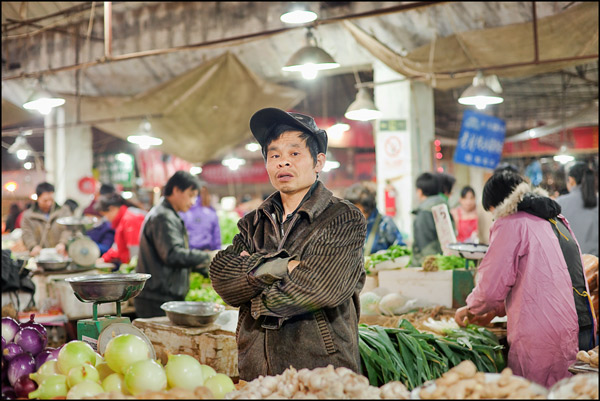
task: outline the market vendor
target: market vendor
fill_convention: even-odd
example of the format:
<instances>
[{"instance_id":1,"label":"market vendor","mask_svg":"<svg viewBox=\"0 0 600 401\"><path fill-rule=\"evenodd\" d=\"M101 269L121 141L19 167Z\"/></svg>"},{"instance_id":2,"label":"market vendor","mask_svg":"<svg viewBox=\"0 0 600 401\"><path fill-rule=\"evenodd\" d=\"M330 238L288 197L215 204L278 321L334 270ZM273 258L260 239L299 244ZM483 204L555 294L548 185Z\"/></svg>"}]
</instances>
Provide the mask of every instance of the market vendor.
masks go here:
<instances>
[{"instance_id":1,"label":"market vendor","mask_svg":"<svg viewBox=\"0 0 600 401\"><path fill-rule=\"evenodd\" d=\"M567 369L575 361L579 342L584 340L578 336L579 331L593 340L593 319L586 313L589 303L579 248L567 221L560 213L560 206L547 196L546 192L539 188L534 189L519 175L509 171L503 171L492 176L485 184L482 199L484 209L492 212L495 219L490 231L490 245L477 271L477 285L466 300L467 305L456 310L455 321L462 326L468 323L487 325L494 316L507 316L508 365L515 374L549 387L559 380L571 375Z\"/></svg>"},{"instance_id":2,"label":"market vendor","mask_svg":"<svg viewBox=\"0 0 600 401\"><path fill-rule=\"evenodd\" d=\"M55 248L58 254L66 256L66 245L70 235L65 226L57 223L58 218L72 215L71 210L67 207L61 207L54 201L54 186L47 182L42 182L36 186L36 194L37 198L33 206L24 212L21 224L22 226L22 240L25 246L30 252L30 256L38 256L43 248Z\"/></svg>"},{"instance_id":3,"label":"market vendor","mask_svg":"<svg viewBox=\"0 0 600 401\"><path fill-rule=\"evenodd\" d=\"M183 301L189 289L189 278L192 268L198 265L209 263L210 256L208 252L189 248L187 232L183 221L177 212L187 211L195 203L199 188L199 181L187 171L177 171L168 180L164 188L164 198L148 212L143 222L140 235L138 261L135 271L139 273L147 273L153 276L145 283L144 290L133 300L137 318L148 318L166 315L160 307L166 301Z\"/></svg>"},{"instance_id":4,"label":"market vendor","mask_svg":"<svg viewBox=\"0 0 600 401\"><path fill-rule=\"evenodd\" d=\"M326 159L327 133L318 128L313 118L299 113L290 113L274 108L266 108L255 113L250 120L250 129L262 148L270 181L277 191L272 194L256 209L245 215L239 222L240 233L235 236L232 245L217 253L210 266L210 276L214 288L226 303L239 308L237 344L240 379L251 381L259 376L278 375L291 366L297 369L332 366L345 367L360 373L360 358L358 346L359 294L365 282L364 260L362 252L366 234L366 221L361 212L349 202L336 197L317 179Z\"/></svg>"}]
</instances>

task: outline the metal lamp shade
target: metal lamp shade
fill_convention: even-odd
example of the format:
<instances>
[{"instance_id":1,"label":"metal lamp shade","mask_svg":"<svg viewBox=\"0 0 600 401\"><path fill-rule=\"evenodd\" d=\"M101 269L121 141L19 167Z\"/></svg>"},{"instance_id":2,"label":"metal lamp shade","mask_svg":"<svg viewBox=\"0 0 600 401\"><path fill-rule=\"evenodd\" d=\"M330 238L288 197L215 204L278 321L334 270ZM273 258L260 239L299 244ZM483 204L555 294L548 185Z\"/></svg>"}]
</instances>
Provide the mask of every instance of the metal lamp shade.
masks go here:
<instances>
[{"instance_id":1,"label":"metal lamp shade","mask_svg":"<svg viewBox=\"0 0 600 401\"><path fill-rule=\"evenodd\" d=\"M49 114L52 108L60 106L65 103L65 99L53 96L44 90L35 90L29 97L23 105L24 108L30 110L35 110L43 114Z\"/></svg>"},{"instance_id":2,"label":"metal lamp shade","mask_svg":"<svg viewBox=\"0 0 600 401\"><path fill-rule=\"evenodd\" d=\"M306 63L312 65L314 69L321 70L337 68L340 65L328 53L319 47L315 46L305 46L293 54L282 70L287 71L302 71L305 67Z\"/></svg>"},{"instance_id":3,"label":"metal lamp shade","mask_svg":"<svg viewBox=\"0 0 600 401\"><path fill-rule=\"evenodd\" d=\"M503 102L503 98L493 91L487 86L485 84L481 85L475 86L472 85L467 88L462 94L458 100L459 103L466 105L475 105L483 103L488 104L498 104Z\"/></svg>"},{"instance_id":4,"label":"metal lamp shade","mask_svg":"<svg viewBox=\"0 0 600 401\"><path fill-rule=\"evenodd\" d=\"M352 120L366 121L379 118L382 113L378 110L370 96L365 88L360 88L357 94L355 101L350 104L345 113L345 117Z\"/></svg>"}]
</instances>

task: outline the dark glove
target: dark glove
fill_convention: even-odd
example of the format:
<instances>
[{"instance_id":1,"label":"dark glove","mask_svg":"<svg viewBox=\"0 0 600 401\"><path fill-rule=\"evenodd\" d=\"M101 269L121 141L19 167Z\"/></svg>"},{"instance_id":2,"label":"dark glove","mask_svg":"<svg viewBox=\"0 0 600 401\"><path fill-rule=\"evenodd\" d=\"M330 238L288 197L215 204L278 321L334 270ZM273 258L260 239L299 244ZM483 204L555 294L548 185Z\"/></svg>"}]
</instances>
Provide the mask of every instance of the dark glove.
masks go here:
<instances>
[{"instance_id":1,"label":"dark glove","mask_svg":"<svg viewBox=\"0 0 600 401\"><path fill-rule=\"evenodd\" d=\"M264 263L254 270L254 276L259 280L265 284L270 285L276 281L282 279L288 272L288 263L291 257L285 258L275 258Z\"/></svg>"}]
</instances>

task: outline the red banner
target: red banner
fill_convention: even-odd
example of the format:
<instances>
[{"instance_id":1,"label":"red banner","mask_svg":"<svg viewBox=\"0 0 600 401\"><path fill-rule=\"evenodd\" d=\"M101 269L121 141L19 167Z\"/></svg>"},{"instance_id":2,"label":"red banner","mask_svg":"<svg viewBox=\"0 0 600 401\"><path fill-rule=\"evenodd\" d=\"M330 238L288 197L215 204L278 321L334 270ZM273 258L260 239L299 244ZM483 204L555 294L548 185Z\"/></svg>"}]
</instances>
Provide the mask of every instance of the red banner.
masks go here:
<instances>
[{"instance_id":1,"label":"red banner","mask_svg":"<svg viewBox=\"0 0 600 401\"><path fill-rule=\"evenodd\" d=\"M148 149L144 150L140 149L136 158L140 175L143 181L142 186L147 188L156 187L162 188L170 177L177 171L182 170L189 171L193 165L186 161L175 156L167 155L160 151L155 149Z\"/></svg>"},{"instance_id":2,"label":"red banner","mask_svg":"<svg viewBox=\"0 0 600 401\"><path fill-rule=\"evenodd\" d=\"M237 170L232 170L228 167L218 163L209 163L202 166L202 171L199 176L202 179L211 184L221 184L225 185L231 182L246 183L266 183L270 181L263 161L257 161L250 164L241 165Z\"/></svg>"}]
</instances>

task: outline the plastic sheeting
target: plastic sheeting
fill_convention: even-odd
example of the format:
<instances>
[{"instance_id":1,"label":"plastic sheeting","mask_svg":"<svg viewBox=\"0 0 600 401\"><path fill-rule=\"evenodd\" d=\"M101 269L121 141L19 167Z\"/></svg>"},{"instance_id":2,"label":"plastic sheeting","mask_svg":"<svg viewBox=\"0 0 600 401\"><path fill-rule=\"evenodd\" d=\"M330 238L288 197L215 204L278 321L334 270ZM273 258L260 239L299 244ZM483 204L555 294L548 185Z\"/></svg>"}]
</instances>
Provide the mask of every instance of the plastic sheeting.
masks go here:
<instances>
[{"instance_id":1,"label":"plastic sheeting","mask_svg":"<svg viewBox=\"0 0 600 401\"><path fill-rule=\"evenodd\" d=\"M230 149L251 137L249 121L253 113L264 107L274 107L290 110L306 96L303 91L264 81L242 64L234 54L227 52L167 82L132 97L81 97L80 102L81 121L114 120L93 125L112 135L124 139L137 133L144 116L148 116L153 135L162 139L164 143L156 148L192 163L201 163L222 156Z\"/></svg>"},{"instance_id":2,"label":"plastic sheeting","mask_svg":"<svg viewBox=\"0 0 600 401\"><path fill-rule=\"evenodd\" d=\"M463 32L443 38L438 38L429 44L416 48L405 56L398 54L376 38L349 21L343 21L343 25L352 35L358 43L393 70L408 77L421 76L418 80L425 82L433 87L441 90L464 86L471 83L476 71L457 73L452 76L446 72L493 66L532 62L535 56L533 26L531 22L486 29ZM598 2L584 2L559 14L537 20L538 53L540 61L598 54ZM591 63L593 59L588 59L502 68L485 70L486 75L494 74L500 77L519 77L536 75L576 65Z\"/></svg>"}]
</instances>

